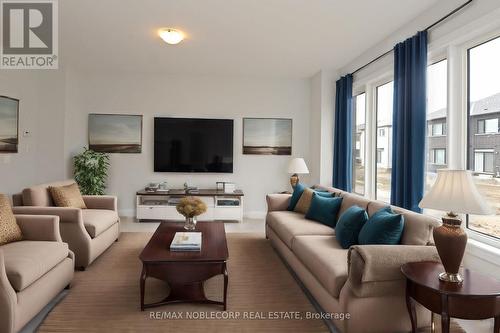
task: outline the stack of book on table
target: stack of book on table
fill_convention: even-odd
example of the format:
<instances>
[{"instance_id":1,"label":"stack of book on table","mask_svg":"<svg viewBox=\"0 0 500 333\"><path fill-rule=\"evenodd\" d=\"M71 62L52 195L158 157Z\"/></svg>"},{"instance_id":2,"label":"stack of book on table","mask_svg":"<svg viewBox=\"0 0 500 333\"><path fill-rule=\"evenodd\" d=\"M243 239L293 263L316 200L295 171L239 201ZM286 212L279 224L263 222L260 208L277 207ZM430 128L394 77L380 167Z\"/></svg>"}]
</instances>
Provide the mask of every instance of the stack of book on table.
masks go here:
<instances>
[{"instance_id":1,"label":"stack of book on table","mask_svg":"<svg viewBox=\"0 0 500 333\"><path fill-rule=\"evenodd\" d=\"M170 251L201 251L202 236L202 232L176 232L176 233L170 245Z\"/></svg>"}]
</instances>

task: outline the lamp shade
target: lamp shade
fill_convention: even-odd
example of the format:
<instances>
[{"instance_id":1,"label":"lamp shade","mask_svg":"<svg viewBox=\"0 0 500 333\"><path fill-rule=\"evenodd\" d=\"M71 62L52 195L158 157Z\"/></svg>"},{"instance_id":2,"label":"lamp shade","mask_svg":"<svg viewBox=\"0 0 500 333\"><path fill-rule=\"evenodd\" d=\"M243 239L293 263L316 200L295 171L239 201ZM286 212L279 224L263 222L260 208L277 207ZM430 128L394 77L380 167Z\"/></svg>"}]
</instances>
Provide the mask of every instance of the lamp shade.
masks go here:
<instances>
[{"instance_id":1,"label":"lamp shade","mask_svg":"<svg viewBox=\"0 0 500 333\"><path fill-rule=\"evenodd\" d=\"M309 172L308 168L303 158L294 158L289 162L288 169L288 173L293 174L308 174Z\"/></svg>"},{"instance_id":2,"label":"lamp shade","mask_svg":"<svg viewBox=\"0 0 500 333\"><path fill-rule=\"evenodd\" d=\"M423 208L427 208L457 213L485 215L493 214L493 211L478 191L473 181L471 172L466 170L459 170L441 169L437 171L437 178L435 183L431 189L423 198L419 203L419 207Z\"/></svg>"}]
</instances>

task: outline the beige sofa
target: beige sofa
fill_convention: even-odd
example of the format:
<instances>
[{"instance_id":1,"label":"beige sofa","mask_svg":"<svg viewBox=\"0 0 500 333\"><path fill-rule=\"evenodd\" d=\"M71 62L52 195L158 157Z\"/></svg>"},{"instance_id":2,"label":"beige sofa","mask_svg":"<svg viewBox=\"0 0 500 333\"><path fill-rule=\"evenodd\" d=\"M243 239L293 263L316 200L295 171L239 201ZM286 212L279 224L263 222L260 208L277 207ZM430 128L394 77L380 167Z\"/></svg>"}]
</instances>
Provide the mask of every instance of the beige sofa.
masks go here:
<instances>
[{"instance_id":1,"label":"beige sofa","mask_svg":"<svg viewBox=\"0 0 500 333\"><path fill-rule=\"evenodd\" d=\"M63 243L59 231L59 218L55 216L44 216L16 215L16 220L23 234L23 240L0 246L0 333L18 332L58 294L71 283L74 271L74 257L67 244Z\"/></svg>"},{"instance_id":2,"label":"beige sofa","mask_svg":"<svg viewBox=\"0 0 500 333\"><path fill-rule=\"evenodd\" d=\"M266 221L266 235L275 249L294 272L325 312L349 314L350 320L332 319L333 324L343 333L394 332L406 332L411 330L410 320L407 311L405 299L405 280L400 271L401 265L407 262L418 261L440 261L435 247L430 245L432 229L439 224L436 219L393 206L394 211L403 214L405 222L401 245L356 245L347 250L342 248L336 241L334 229L319 223L305 219L303 214L287 211L290 194L272 194L267 196L268 210ZM352 205L357 205L368 211L369 216L387 204L374 201L332 188L322 188L340 194L343 198L339 216ZM430 312L417 305L418 327L428 326L430 322Z\"/></svg>"},{"instance_id":3,"label":"beige sofa","mask_svg":"<svg viewBox=\"0 0 500 333\"><path fill-rule=\"evenodd\" d=\"M87 209L72 208L64 207L55 207L48 189L49 186L62 186L74 183L74 179L65 181L39 185L24 189L22 194L14 195L14 213L19 214L48 215L55 215L60 217L60 232L63 240L68 243L69 247L75 254L75 266L80 269L84 269L89 265L110 246L119 238L119 218L117 210L117 198L113 196L83 196Z\"/></svg>"}]
</instances>

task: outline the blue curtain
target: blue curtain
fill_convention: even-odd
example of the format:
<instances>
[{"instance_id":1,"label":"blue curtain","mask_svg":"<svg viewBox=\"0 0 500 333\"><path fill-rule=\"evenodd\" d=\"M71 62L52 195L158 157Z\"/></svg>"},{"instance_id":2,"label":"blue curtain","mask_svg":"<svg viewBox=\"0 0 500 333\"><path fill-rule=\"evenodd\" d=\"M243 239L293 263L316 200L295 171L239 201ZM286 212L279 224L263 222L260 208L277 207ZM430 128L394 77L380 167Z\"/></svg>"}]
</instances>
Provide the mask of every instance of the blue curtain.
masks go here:
<instances>
[{"instance_id":1,"label":"blue curtain","mask_svg":"<svg viewBox=\"0 0 500 333\"><path fill-rule=\"evenodd\" d=\"M426 81L427 59L427 32L423 31L401 43L397 44L394 49L394 81L393 136L392 176L391 183L391 204L418 212L422 211L417 205L422 198L424 190L425 164L426 107Z\"/></svg>"},{"instance_id":2,"label":"blue curtain","mask_svg":"<svg viewBox=\"0 0 500 333\"><path fill-rule=\"evenodd\" d=\"M350 74L339 79L336 83L336 95L335 116L334 139L333 182L334 187L350 192L352 189L352 140L353 119L352 110L352 75Z\"/></svg>"}]
</instances>

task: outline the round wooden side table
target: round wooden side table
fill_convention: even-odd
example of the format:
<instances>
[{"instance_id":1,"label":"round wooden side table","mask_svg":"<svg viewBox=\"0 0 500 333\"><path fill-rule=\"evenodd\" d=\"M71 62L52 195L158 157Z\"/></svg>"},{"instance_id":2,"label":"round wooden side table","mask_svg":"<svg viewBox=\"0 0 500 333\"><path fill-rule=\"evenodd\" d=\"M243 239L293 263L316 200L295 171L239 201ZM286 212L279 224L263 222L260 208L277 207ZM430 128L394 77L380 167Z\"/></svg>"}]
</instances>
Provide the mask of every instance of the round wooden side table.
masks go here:
<instances>
[{"instance_id":1,"label":"round wooden side table","mask_svg":"<svg viewBox=\"0 0 500 333\"><path fill-rule=\"evenodd\" d=\"M419 303L430 311L441 315L442 333L449 333L450 317L471 320L494 318L494 333L500 333L500 281L467 269L461 269L461 273L464 280L461 284L440 281L438 275L445 270L439 262L416 262L404 264L400 269L406 278L406 301L413 332L417 332L417 321L415 307L415 302Z\"/></svg>"}]
</instances>

